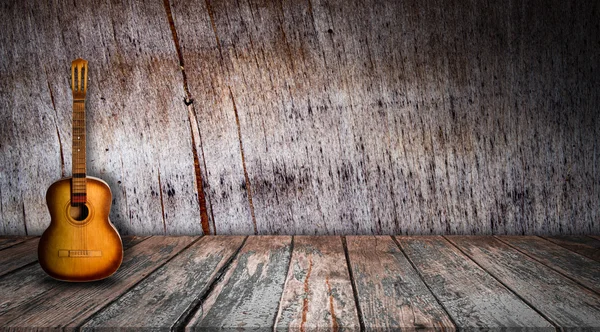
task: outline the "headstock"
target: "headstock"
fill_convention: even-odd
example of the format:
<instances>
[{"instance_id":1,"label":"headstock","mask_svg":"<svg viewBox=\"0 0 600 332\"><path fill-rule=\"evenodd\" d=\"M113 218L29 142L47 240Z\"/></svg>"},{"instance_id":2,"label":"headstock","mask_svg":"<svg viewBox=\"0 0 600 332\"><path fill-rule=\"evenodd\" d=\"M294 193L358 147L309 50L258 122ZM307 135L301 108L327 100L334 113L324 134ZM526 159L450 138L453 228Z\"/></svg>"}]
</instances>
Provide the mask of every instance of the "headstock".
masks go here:
<instances>
[{"instance_id":1,"label":"headstock","mask_svg":"<svg viewBox=\"0 0 600 332\"><path fill-rule=\"evenodd\" d=\"M87 86L88 66L87 68L88 61L78 58L72 62L71 71L71 86L74 100L79 99L85 99L86 95Z\"/></svg>"}]
</instances>

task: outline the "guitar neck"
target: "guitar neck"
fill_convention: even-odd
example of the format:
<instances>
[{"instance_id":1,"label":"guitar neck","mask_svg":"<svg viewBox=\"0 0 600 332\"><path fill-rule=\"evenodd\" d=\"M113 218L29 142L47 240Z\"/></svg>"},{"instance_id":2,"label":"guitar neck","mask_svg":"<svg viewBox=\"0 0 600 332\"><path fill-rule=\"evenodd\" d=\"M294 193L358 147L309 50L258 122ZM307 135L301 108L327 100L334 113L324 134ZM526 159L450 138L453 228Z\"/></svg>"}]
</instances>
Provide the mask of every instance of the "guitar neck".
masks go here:
<instances>
[{"instance_id":1,"label":"guitar neck","mask_svg":"<svg viewBox=\"0 0 600 332\"><path fill-rule=\"evenodd\" d=\"M86 135L85 112L85 98L79 99L73 99L73 117L72 158L72 203L84 203L87 201L86 196Z\"/></svg>"}]
</instances>

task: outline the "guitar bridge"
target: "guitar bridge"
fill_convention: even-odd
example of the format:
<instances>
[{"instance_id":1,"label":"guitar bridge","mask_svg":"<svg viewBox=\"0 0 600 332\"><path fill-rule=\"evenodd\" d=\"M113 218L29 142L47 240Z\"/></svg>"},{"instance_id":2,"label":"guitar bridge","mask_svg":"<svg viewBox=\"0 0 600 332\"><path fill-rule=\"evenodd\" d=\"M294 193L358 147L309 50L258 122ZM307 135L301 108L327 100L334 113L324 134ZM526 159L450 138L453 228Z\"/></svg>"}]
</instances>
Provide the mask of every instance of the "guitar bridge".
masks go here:
<instances>
[{"instance_id":1,"label":"guitar bridge","mask_svg":"<svg viewBox=\"0 0 600 332\"><path fill-rule=\"evenodd\" d=\"M59 250L58 252L58 256L61 257L81 257L83 258L88 257L98 257L102 256L102 252L98 250Z\"/></svg>"}]
</instances>

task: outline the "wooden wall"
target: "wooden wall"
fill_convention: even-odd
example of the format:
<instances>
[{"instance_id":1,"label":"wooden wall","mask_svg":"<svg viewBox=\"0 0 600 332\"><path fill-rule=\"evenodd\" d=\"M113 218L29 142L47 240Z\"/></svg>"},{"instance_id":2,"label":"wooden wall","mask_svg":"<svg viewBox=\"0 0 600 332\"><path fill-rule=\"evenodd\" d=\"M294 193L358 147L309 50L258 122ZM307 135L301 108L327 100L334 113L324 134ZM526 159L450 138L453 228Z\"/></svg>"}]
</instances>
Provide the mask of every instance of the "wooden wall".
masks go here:
<instances>
[{"instance_id":1,"label":"wooden wall","mask_svg":"<svg viewBox=\"0 0 600 332\"><path fill-rule=\"evenodd\" d=\"M70 62L79 56L89 60L88 121L88 174L107 180L113 192L112 221L123 234L543 234L600 234L600 119L600 4L594 1L328 0L281 0L47 1L2 2L0 16L0 234L41 234L50 221L44 197L50 183L70 173L71 96L69 88Z\"/></svg>"}]
</instances>

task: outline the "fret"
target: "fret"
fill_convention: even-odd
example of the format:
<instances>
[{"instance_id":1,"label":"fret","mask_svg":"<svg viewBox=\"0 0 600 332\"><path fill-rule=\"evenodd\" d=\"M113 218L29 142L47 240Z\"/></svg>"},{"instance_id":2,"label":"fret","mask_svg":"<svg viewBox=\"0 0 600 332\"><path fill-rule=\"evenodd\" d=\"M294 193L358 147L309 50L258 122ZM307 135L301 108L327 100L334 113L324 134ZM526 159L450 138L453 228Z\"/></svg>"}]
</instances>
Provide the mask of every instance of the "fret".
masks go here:
<instances>
[{"instance_id":1,"label":"fret","mask_svg":"<svg viewBox=\"0 0 600 332\"><path fill-rule=\"evenodd\" d=\"M72 123L72 178L71 182L72 198L72 203L86 203L86 135L85 102L87 82L87 62L85 62L82 67L78 67L76 72L72 71L73 108ZM82 68L84 73L81 78Z\"/></svg>"}]
</instances>

